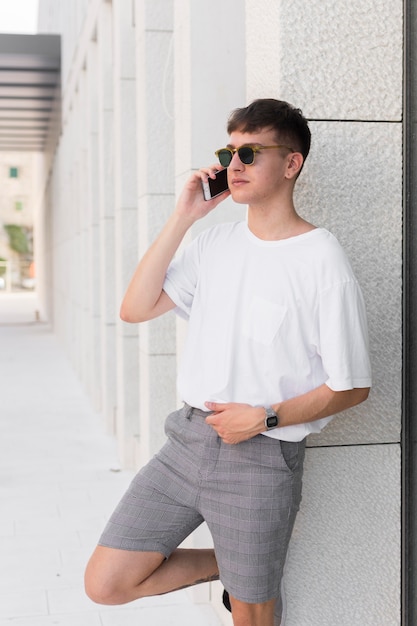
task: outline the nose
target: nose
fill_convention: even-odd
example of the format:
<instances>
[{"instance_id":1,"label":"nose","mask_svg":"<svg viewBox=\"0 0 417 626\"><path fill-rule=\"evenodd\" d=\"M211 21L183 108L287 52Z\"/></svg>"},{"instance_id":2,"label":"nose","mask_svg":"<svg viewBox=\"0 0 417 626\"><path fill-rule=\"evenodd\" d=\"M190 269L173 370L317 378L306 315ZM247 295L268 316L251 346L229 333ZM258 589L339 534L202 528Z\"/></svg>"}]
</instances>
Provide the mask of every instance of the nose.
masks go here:
<instances>
[{"instance_id":1,"label":"nose","mask_svg":"<svg viewBox=\"0 0 417 626\"><path fill-rule=\"evenodd\" d=\"M237 151L233 153L231 161L228 167L234 169L234 170L241 169L245 166L244 165L240 159Z\"/></svg>"}]
</instances>

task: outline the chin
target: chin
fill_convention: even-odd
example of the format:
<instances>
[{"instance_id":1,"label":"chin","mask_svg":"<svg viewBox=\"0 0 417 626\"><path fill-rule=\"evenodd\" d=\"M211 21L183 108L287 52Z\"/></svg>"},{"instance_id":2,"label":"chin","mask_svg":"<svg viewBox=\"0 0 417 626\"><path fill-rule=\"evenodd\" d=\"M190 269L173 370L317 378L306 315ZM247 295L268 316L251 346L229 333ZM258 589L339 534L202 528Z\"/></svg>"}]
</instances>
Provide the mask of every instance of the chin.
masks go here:
<instances>
[{"instance_id":1,"label":"chin","mask_svg":"<svg viewBox=\"0 0 417 626\"><path fill-rule=\"evenodd\" d=\"M234 202L240 204L246 204L250 203L250 196L242 189L231 189L231 197Z\"/></svg>"}]
</instances>

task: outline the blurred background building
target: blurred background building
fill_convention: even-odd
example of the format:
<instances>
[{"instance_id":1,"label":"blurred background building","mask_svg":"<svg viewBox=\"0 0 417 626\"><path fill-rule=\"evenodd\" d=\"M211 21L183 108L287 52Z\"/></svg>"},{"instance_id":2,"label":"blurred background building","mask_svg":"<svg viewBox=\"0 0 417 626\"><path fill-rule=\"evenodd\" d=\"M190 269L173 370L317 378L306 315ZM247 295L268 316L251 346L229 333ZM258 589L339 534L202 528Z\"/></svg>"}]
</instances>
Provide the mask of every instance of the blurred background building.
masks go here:
<instances>
[{"instance_id":1,"label":"blurred background building","mask_svg":"<svg viewBox=\"0 0 417 626\"><path fill-rule=\"evenodd\" d=\"M411 3L394 0L354 0L350 2L281 0L76 0L39 0L39 33L61 35L61 94L58 132L45 146L38 171L40 191L35 209L35 265L41 317L50 321L94 406L118 441L121 461L127 467L140 467L164 441L163 422L167 413L180 404L175 385L177 361L185 328L172 314L139 326L122 323L117 315L121 299L137 262L172 211L176 195L191 170L214 161L214 150L227 142L226 119L231 110L258 97L277 97L300 107L309 120L313 136L312 151L298 184L297 207L305 218L332 231L346 248L364 292L368 310L374 385L369 401L339 416L321 435L308 439L304 498L291 545L286 577L290 610L288 626L389 626L409 623L411 577L403 576L403 623L401 619L401 567L405 572L414 544L400 499L408 483L408 457L400 437L408 430L409 389L403 385L403 365L410 371L412 355L402 349L404 336L411 337L410 309L402 309L414 287L407 278L411 266L413 219L409 209L416 194L403 192L413 175L407 172L413 156L407 149L408 123L415 108L408 94L413 84L403 52L411 49L416 22ZM244 209L227 200L217 211L192 229L190 237L213 222L244 218ZM14 222L24 224L25 194L20 190L11 206ZM11 158L0 162L1 176L10 176L10 167L25 167ZM208 539L203 528L193 539L198 546ZM403 238L403 217L410 227ZM404 28L413 19L414 28Z\"/></svg>"},{"instance_id":2,"label":"blurred background building","mask_svg":"<svg viewBox=\"0 0 417 626\"><path fill-rule=\"evenodd\" d=\"M2 152L0 154L0 289L8 291L26 289L33 289L35 285L35 271L33 253L33 236L34 208L36 196L36 166L39 156L31 152Z\"/></svg>"},{"instance_id":3,"label":"blurred background building","mask_svg":"<svg viewBox=\"0 0 417 626\"><path fill-rule=\"evenodd\" d=\"M43 161L42 153L47 149L56 129L60 70L60 37L56 35L36 35L2 33L0 37L0 289L10 292L33 288L35 284L35 272L33 238L35 211L42 187L40 174ZM0 6L0 31L2 31L4 16L1 12L5 9Z\"/></svg>"}]
</instances>

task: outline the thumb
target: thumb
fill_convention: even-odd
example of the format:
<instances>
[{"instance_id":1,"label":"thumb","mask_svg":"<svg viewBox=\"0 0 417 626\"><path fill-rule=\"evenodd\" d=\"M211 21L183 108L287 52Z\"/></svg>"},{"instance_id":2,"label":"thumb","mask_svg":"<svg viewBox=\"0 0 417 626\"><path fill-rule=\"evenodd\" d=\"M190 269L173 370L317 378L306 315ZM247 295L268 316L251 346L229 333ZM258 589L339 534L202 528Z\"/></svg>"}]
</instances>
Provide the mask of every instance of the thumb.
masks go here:
<instances>
[{"instance_id":1,"label":"thumb","mask_svg":"<svg viewBox=\"0 0 417 626\"><path fill-rule=\"evenodd\" d=\"M219 403L208 401L204 403L206 404L205 405L210 411L214 411L216 412L224 410L226 406L226 404Z\"/></svg>"}]
</instances>

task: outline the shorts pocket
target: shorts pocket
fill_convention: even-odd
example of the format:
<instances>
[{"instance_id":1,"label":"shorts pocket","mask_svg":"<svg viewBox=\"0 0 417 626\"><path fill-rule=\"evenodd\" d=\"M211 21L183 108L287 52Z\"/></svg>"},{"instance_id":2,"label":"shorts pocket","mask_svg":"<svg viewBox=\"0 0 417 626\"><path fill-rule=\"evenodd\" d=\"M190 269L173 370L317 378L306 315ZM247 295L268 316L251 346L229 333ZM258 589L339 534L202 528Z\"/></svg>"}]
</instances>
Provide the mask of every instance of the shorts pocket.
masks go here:
<instances>
[{"instance_id":1,"label":"shorts pocket","mask_svg":"<svg viewBox=\"0 0 417 626\"><path fill-rule=\"evenodd\" d=\"M164 430L167 437L172 439L176 439L181 438L181 434L184 429L184 420L186 419L184 415L186 409L182 408L174 411L170 413L167 417L165 421Z\"/></svg>"},{"instance_id":2,"label":"shorts pocket","mask_svg":"<svg viewBox=\"0 0 417 626\"><path fill-rule=\"evenodd\" d=\"M305 440L298 442L292 442L280 440L281 453L286 465L291 472L294 472L297 468L301 468L303 463L305 447Z\"/></svg>"}]
</instances>

